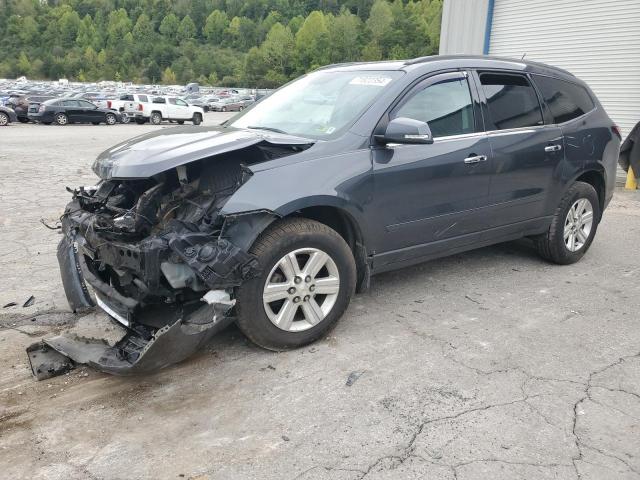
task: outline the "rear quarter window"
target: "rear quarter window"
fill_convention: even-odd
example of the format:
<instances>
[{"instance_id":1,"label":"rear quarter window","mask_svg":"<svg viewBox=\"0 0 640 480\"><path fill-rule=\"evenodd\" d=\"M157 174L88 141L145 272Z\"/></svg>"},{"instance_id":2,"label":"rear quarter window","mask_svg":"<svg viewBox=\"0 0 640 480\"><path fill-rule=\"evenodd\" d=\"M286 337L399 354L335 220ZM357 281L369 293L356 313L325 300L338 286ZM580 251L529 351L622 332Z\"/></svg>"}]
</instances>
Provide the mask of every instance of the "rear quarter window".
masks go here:
<instances>
[{"instance_id":1,"label":"rear quarter window","mask_svg":"<svg viewBox=\"0 0 640 480\"><path fill-rule=\"evenodd\" d=\"M560 124L579 117L594 109L595 105L591 97L585 88L579 85L566 81L551 77L547 77L539 75L533 75L533 79L550 111L553 119L553 123Z\"/></svg>"}]
</instances>

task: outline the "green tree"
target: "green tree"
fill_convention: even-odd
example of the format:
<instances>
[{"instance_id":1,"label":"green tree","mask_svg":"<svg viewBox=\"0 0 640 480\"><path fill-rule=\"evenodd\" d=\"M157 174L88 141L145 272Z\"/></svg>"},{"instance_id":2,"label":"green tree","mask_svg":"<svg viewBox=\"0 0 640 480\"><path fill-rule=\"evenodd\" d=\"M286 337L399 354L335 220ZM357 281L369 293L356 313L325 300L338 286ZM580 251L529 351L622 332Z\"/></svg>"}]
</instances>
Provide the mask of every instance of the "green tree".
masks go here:
<instances>
[{"instance_id":1,"label":"green tree","mask_svg":"<svg viewBox=\"0 0 640 480\"><path fill-rule=\"evenodd\" d=\"M329 62L329 35L324 14L320 11L313 11L308 16L301 27L298 31L295 38L295 51L298 71L301 73L307 70L316 68Z\"/></svg>"},{"instance_id":2,"label":"green tree","mask_svg":"<svg viewBox=\"0 0 640 480\"><path fill-rule=\"evenodd\" d=\"M339 15L335 17L328 27L331 49L330 60L334 62L355 61L359 59L362 48L361 39L363 27L363 23L360 18L344 8Z\"/></svg>"},{"instance_id":3,"label":"green tree","mask_svg":"<svg viewBox=\"0 0 640 480\"><path fill-rule=\"evenodd\" d=\"M195 24L189 15L186 15L182 20L177 31L177 39L180 41L184 41L193 40L195 37L197 32Z\"/></svg>"},{"instance_id":4,"label":"green tree","mask_svg":"<svg viewBox=\"0 0 640 480\"><path fill-rule=\"evenodd\" d=\"M81 48L91 47L95 50L101 48L101 39L96 26L91 16L87 14L82 20L79 25L76 40L77 45Z\"/></svg>"},{"instance_id":5,"label":"green tree","mask_svg":"<svg viewBox=\"0 0 640 480\"><path fill-rule=\"evenodd\" d=\"M180 26L180 22L175 14L171 13L162 19L159 29L160 33L169 40L173 39L176 35Z\"/></svg>"},{"instance_id":6,"label":"green tree","mask_svg":"<svg viewBox=\"0 0 640 480\"><path fill-rule=\"evenodd\" d=\"M161 79L162 83L167 84L176 84L177 80L176 75L170 67L167 67L162 74L162 78Z\"/></svg>"},{"instance_id":7,"label":"green tree","mask_svg":"<svg viewBox=\"0 0 640 480\"><path fill-rule=\"evenodd\" d=\"M207 17L203 32L204 36L211 42L215 44L221 44L224 37L225 32L229 25L229 19L225 12L219 10L215 10Z\"/></svg>"}]
</instances>

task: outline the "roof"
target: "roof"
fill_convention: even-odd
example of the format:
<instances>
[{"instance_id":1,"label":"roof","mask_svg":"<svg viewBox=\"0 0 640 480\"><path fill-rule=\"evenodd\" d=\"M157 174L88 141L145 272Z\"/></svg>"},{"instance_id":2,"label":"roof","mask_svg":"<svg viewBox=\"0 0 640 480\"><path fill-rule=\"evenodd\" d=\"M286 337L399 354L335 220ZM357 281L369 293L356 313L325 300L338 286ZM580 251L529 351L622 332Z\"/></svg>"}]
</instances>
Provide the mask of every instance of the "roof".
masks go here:
<instances>
[{"instance_id":1,"label":"roof","mask_svg":"<svg viewBox=\"0 0 640 480\"><path fill-rule=\"evenodd\" d=\"M569 78L575 82L575 77L569 72L563 69L542 63L521 59L476 55L434 55L405 60L369 62L356 62L328 65L315 71L336 70L400 70L411 71L428 65L437 68L458 68L463 66L469 68L492 68L517 70Z\"/></svg>"}]
</instances>

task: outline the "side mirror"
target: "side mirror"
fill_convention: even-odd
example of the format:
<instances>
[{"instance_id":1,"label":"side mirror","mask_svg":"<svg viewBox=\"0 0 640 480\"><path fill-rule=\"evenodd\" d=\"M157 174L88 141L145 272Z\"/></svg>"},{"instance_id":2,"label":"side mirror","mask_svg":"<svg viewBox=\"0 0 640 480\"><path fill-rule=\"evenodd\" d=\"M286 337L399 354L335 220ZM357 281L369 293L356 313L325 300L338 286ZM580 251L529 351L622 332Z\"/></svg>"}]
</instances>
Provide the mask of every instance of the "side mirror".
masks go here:
<instances>
[{"instance_id":1,"label":"side mirror","mask_svg":"<svg viewBox=\"0 0 640 480\"><path fill-rule=\"evenodd\" d=\"M426 122L424 122L404 117L398 117L389 122L383 135L375 135L376 140L383 144L395 143L404 144L433 144L433 137L430 128Z\"/></svg>"}]
</instances>

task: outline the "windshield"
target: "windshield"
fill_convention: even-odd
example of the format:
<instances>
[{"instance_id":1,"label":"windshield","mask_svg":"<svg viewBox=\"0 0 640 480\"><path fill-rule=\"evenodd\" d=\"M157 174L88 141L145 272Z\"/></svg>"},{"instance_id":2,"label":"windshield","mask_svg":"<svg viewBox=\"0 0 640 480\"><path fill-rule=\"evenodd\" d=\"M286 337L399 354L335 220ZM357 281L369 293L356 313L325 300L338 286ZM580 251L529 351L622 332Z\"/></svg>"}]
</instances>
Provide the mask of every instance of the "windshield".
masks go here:
<instances>
[{"instance_id":1,"label":"windshield","mask_svg":"<svg viewBox=\"0 0 640 480\"><path fill-rule=\"evenodd\" d=\"M391 82L403 74L399 71L321 71L309 74L283 87L264 99L234 121L229 125L238 128L258 128L318 139L327 139L340 133L345 129L351 126L364 111L384 89Z\"/></svg>"}]
</instances>

